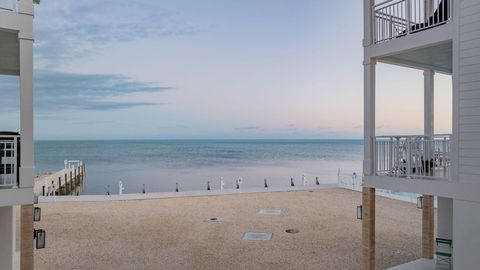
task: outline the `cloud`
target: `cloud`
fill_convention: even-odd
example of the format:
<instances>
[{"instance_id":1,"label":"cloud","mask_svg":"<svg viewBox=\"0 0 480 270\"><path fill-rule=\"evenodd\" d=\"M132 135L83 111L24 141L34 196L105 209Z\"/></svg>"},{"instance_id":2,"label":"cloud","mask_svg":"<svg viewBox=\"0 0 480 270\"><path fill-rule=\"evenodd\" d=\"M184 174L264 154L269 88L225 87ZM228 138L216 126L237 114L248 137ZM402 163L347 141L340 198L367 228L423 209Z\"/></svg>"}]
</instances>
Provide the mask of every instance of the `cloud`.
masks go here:
<instances>
[{"instance_id":1,"label":"cloud","mask_svg":"<svg viewBox=\"0 0 480 270\"><path fill-rule=\"evenodd\" d=\"M77 1L71 0L66 0L61 3L46 3L38 6L35 21L35 33L36 39L35 48L36 66L43 68L53 68L70 60L88 55L119 42L129 42L147 38L164 37L195 34L202 31L197 27L183 21L178 15L164 10L160 4L150 1L132 1L104 0L100 1L88 0Z\"/></svg>"},{"instance_id":2,"label":"cloud","mask_svg":"<svg viewBox=\"0 0 480 270\"><path fill-rule=\"evenodd\" d=\"M261 128L258 126L249 126L245 127L238 127L233 129L237 130L241 130L245 131L252 130L258 130Z\"/></svg>"},{"instance_id":3,"label":"cloud","mask_svg":"<svg viewBox=\"0 0 480 270\"><path fill-rule=\"evenodd\" d=\"M156 94L165 91L175 89L172 87L161 86L154 83L147 83L134 80L124 76L112 74L78 74L48 71L39 71L35 73L35 106L36 112L40 112L41 118L53 118L53 114L47 112L55 112L62 109L103 111L125 109L143 106L156 106L169 104L166 102L156 100ZM18 79L14 80L2 77L0 81L2 88L12 93L18 93ZM0 99L0 107L6 109L18 107L18 94L16 95L6 95L9 97Z\"/></svg>"}]
</instances>

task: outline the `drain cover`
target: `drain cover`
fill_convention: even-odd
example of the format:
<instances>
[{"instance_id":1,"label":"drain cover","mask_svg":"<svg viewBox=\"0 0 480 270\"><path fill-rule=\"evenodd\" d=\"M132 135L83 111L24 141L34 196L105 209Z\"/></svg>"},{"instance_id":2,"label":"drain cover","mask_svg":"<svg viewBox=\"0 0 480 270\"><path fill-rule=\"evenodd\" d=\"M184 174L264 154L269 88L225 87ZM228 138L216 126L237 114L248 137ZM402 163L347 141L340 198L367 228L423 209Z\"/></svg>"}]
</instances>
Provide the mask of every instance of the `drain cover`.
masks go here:
<instances>
[{"instance_id":1,"label":"drain cover","mask_svg":"<svg viewBox=\"0 0 480 270\"><path fill-rule=\"evenodd\" d=\"M219 217L209 217L204 221L207 222L222 222L223 220L223 218Z\"/></svg>"},{"instance_id":2,"label":"drain cover","mask_svg":"<svg viewBox=\"0 0 480 270\"><path fill-rule=\"evenodd\" d=\"M293 234L299 233L299 230L295 229L287 229L285 232Z\"/></svg>"},{"instance_id":3,"label":"drain cover","mask_svg":"<svg viewBox=\"0 0 480 270\"><path fill-rule=\"evenodd\" d=\"M264 215L279 215L281 214L281 210L279 209L261 209L259 212L259 214Z\"/></svg>"},{"instance_id":4,"label":"drain cover","mask_svg":"<svg viewBox=\"0 0 480 270\"><path fill-rule=\"evenodd\" d=\"M243 237L242 239L244 240L248 240L263 241L271 240L272 236L272 233L253 232L246 232Z\"/></svg>"}]
</instances>

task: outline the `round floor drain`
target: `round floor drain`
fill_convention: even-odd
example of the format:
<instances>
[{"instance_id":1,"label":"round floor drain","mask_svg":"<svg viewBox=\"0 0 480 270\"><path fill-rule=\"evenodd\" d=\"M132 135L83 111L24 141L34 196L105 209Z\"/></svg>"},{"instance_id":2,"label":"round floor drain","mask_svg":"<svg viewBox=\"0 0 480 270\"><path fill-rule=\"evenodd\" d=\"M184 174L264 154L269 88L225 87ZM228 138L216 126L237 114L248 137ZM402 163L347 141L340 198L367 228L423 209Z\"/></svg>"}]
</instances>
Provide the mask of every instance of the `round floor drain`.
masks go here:
<instances>
[{"instance_id":1,"label":"round floor drain","mask_svg":"<svg viewBox=\"0 0 480 270\"><path fill-rule=\"evenodd\" d=\"M299 230L295 229L287 229L285 232L293 234L298 233L299 233Z\"/></svg>"}]
</instances>

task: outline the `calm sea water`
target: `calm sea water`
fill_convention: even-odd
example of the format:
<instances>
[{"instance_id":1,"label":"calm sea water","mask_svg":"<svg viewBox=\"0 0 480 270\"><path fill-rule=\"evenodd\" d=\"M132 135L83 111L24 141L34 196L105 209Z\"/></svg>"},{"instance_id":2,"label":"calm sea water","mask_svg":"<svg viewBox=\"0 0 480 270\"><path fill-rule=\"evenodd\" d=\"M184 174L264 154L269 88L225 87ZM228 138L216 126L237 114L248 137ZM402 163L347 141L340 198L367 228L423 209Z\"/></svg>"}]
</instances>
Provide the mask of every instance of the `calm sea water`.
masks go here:
<instances>
[{"instance_id":1,"label":"calm sea water","mask_svg":"<svg viewBox=\"0 0 480 270\"><path fill-rule=\"evenodd\" d=\"M206 189L207 181L211 182L212 188L219 188L220 178L223 177L227 188L234 188L234 180L242 177L244 187L263 187L263 179L267 178L270 186L289 186L291 176L300 185L302 174L306 175L310 184L314 183L317 175L321 183L336 183L338 168L344 173L361 172L363 145L361 140L144 140L126 141L35 141L36 172L40 173L62 169L64 159L77 159L85 161L87 166L86 183L81 194L105 194L108 184L112 193L117 193L119 179L124 183L125 193L137 193L142 191L142 184L146 185L147 192L174 191L176 181L182 190L197 190Z\"/></svg>"}]
</instances>

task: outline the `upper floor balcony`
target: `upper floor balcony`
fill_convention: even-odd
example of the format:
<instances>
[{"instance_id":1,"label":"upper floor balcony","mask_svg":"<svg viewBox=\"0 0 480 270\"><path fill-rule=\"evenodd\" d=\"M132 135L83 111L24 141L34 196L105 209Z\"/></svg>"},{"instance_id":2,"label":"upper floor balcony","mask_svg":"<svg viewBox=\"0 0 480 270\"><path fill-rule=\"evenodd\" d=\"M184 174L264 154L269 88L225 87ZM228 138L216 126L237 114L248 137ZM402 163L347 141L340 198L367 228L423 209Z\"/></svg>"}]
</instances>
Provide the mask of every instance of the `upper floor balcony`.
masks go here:
<instances>
[{"instance_id":1,"label":"upper floor balcony","mask_svg":"<svg viewBox=\"0 0 480 270\"><path fill-rule=\"evenodd\" d=\"M375 44L398 38L430 29L450 22L452 15L452 0L388 0L377 4L372 7L373 20L372 25L373 40Z\"/></svg>"},{"instance_id":2,"label":"upper floor balcony","mask_svg":"<svg viewBox=\"0 0 480 270\"><path fill-rule=\"evenodd\" d=\"M450 166L451 148L450 139L451 135L446 134L444 135L436 135L432 137L420 135L421 136L377 136L375 142L375 150L374 157L375 175L402 178L420 178L425 179L448 180L450 177Z\"/></svg>"}]
</instances>

